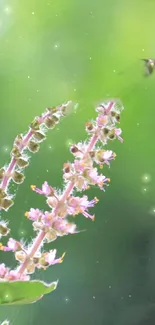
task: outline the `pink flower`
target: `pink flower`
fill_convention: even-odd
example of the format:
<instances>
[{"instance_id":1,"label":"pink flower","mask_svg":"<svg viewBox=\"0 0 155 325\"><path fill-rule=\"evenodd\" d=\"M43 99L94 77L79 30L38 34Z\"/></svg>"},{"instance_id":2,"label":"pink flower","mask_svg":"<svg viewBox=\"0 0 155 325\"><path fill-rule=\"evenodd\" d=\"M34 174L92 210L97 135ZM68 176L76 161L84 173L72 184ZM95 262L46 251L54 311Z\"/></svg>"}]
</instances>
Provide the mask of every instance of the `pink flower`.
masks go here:
<instances>
[{"instance_id":1,"label":"pink flower","mask_svg":"<svg viewBox=\"0 0 155 325\"><path fill-rule=\"evenodd\" d=\"M57 235L58 236L72 234L76 233L76 224L72 223L70 223L65 219L59 218L60 219L56 218L57 219L53 222L52 226L55 231L56 229Z\"/></svg>"},{"instance_id":2,"label":"pink flower","mask_svg":"<svg viewBox=\"0 0 155 325\"><path fill-rule=\"evenodd\" d=\"M108 184L105 184L110 181L110 179L105 177L105 176L101 174L99 176L97 169L98 168L94 168L89 171L88 172L88 176L90 180L90 184L94 185L98 185L100 189L104 190L103 186Z\"/></svg>"},{"instance_id":3,"label":"pink flower","mask_svg":"<svg viewBox=\"0 0 155 325\"><path fill-rule=\"evenodd\" d=\"M63 255L59 258L55 259L56 255L56 249L52 250L50 250L47 254L46 252L45 260L49 265L53 265L55 264L62 263L63 261L63 259L65 255L65 253L63 253Z\"/></svg>"},{"instance_id":4,"label":"pink flower","mask_svg":"<svg viewBox=\"0 0 155 325\"><path fill-rule=\"evenodd\" d=\"M31 188L32 190L39 194L47 196L47 197L52 195L54 192L52 187L48 185L47 181L45 181L42 186L42 189L37 188L35 185L32 185Z\"/></svg>"},{"instance_id":5,"label":"pink flower","mask_svg":"<svg viewBox=\"0 0 155 325\"><path fill-rule=\"evenodd\" d=\"M123 139L124 138L120 137L121 132L122 134L122 130L120 128L116 128L115 131L115 135L121 143L122 141L123 143Z\"/></svg>"},{"instance_id":6,"label":"pink flower","mask_svg":"<svg viewBox=\"0 0 155 325\"><path fill-rule=\"evenodd\" d=\"M51 226L52 214L46 211L45 212L42 216L42 220L44 224L44 225L49 226Z\"/></svg>"},{"instance_id":7,"label":"pink flower","mask_svg":"<svg viewBox=\"0 0 155 325\"><path fill-rule=\"evenodd\" d=\"M102 156L104 160L105 163L109 166L110 165L109 161L114 159L116 156L115 152L114 154L113 151L109 150L105 150L107 151L104 151L103 156Z\"/></svg>"},{"instance_id":8,"label":"pink flower","mask_svg":"<svg viewBox=\"0 0 155 325\"><path fill-rule=\"evenodd\" d=\"M39 220L42 215L42 212L38 209L31 208L30 211L25 213L25 216L30 220L35 221Z\"/></svg>"},{"instance_id":9,"label":"pink flower","mask_svg":"<svg viewBox=\"0 0 155 325\"><path fill-rule=\"evenodd\" d=\"M20 276L21 275L19 275L17 270L12 270L10 271L6 274L5 279L9 281L15 281L20 279L22 281L29 281L30 277L29 275L24 274Z\"/></svg>"},{"instance_id":10,"label":"pink flower","mask_svg":"<svg viewBox=\"0 0 155 325\"><path fill-rule=\"evenodd\" d=\"M0 278L3 278L8 271L8 269L3 262L2 264L1 262L0 267Z\"/></svg>"},{"instance_id":11,"label":"pink flower","mask_svg":"<svg viewBox=\"0 0 155 325\"><path fill-rule=\"evenodd\" d=\"M82 160L75 160L74 163L74 167L77 173L78 171L79 173L84 171L86 167L86 165L84 161Z\"/></svg>"},{"instance_id":12,"label":"pink flower","mask_svg":"<svg viewBox=\"0 0 155 325\"><path fill-rule=\"evenodd\" d=\"M108 123L108 116L103 114L99 114L96 120L98 127L102 127L102 128L106 126Z\"/></svg>"},{"instance_id":13,"label":"pink flower","mask_svg":"<svg viewBox=\"0 0 155 325\"><path fill-rule=\"evenodd\" d=\"M14 252L20 249L21 249L21 244L17 241L12 238L10 238L7 244L8 248L12 251Z\"/></svg>"},{"instance_id":14,"label":"pink flower","mask_svg":"<svg viewBox=\"0 0 155 325\"><path fill-rule=\"evenodd\" d=\"M87 213L88 209L89 208L94 207L94 205L98 202L97 198L92 199L94 200L88 201L88 196L84 196L82 197L70 197L68 200L68 214L73 215L73 216L81 213L82 214L87 218L94 220L94 214L93 216Z\"/></svg>"}]
</instances>

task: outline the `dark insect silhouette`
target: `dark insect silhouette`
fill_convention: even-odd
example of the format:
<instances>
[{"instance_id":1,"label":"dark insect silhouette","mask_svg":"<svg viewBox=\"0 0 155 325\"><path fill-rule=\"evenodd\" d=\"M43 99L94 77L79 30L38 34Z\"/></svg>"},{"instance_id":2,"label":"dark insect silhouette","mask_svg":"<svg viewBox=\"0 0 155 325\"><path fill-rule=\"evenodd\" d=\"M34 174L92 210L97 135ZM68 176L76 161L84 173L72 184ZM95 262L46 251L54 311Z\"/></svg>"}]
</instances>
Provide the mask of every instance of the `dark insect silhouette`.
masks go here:
<instances>
[{"instance_id":1,"label":"dark insect silhouette","mask_svg":"<svg viewBox=\"0 0 155 325\"><path fill-rule=\"evenodd\" d=\"M143 62L144 60L145 66L145 76L148 76L152 74L154 70L155 66L155 60L153 59L142 59Z\"/></svg>"}]
</instances>

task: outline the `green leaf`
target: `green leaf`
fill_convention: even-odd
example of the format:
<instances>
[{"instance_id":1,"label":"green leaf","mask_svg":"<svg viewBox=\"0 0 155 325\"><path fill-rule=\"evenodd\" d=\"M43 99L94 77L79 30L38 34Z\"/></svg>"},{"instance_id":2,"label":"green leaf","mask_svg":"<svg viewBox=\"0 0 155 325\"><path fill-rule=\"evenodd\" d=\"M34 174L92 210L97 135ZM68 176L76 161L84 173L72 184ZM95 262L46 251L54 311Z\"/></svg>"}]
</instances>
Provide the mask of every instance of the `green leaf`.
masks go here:
<instances>
[{"instance_id":1,"label":"green leaf","mask_svg":"<svg viewBox=\"0 0 155 325\"><path fill-rule=\"evenodd\" d=\"M53 282L49 284L46 283L42 281L35 280L33 281L20 281L4 282L0 282L0 305L17 305L28 304L33 303L42 298L44 295L49 293L56 289L57 285L57 282Z\"/></svg>"}]
</instances>

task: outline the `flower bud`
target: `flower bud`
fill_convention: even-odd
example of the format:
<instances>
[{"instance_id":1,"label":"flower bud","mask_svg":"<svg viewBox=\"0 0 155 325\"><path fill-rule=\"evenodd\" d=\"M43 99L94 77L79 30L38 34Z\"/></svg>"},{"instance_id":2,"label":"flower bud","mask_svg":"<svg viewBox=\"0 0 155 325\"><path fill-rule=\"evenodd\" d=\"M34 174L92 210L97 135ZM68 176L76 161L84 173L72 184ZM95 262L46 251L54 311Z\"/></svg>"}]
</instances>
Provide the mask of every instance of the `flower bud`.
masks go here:
<instances>
[{"instance_id":1,"label":"flower bud","mask_svg":"<svg viewBox=\"0 0 155 325\"><path fill-rule=\"evenodd\" d=\"M6 169L2 168L0 170L0 180L2 180L4 176L5 170Z\"/></svg>"},{"instance_id":2,"label":"flower bud","mask_svg":"<svg viewBox=\"0 0 155 325\"><path fill-rule=\"evenodd\" d=\"M57 112L57 108L55 107L51 107L53 108L47 108L47 112L48 111L52 113L56 113Z\"/></svg>"},{"instance_id":3,"label":"flower bud","mask_svg":"<svg viewBox=\"0 0 155 325\"><path fill-rule=\"evenodd\" d=\"M1 187L0 190L0 199L2 199L6 197L7 195L3 189Z\"/></svg>"},{"instance_id":4,"label":"flower bud","mask_svg":"<svg viewBox=\"0 0 155 325\"><path fill-rule=\"evenodd\" d=\"M12 157L19 158L21 155L19 148L15 145L14 147L13 145L13 148L10 155L12 156L10 157L14 156Z\"/></svg>"},{"instance_id":5,"label":"flower bud","mask_svg":"<svg viewBox=\"0 0 155 325\"><path fill-rule=\"evenodd\" d=\"M62 105L61 108L61 112L64 117L67 113L68 111L68 105Z\"/></svg>"},{"instance_id":6,"label":"flower bud","mask_svg":"<svg viewBox=\"0 0 155 325\"><path fill-rule=\"evenodd\" d=\"M32 152L34 153L39 151L39 147L40 148L38 143L34 141L29 141L28 145L28 149Z\"/></svg>"},{"instance_id":7,"label":"flower bud","mask_svg":"<svg viewBox=\"0 0 155 325\"><path fill-rule=\"evenodd\" d=\"M50 264L47 262L46 262L45 258L45 254L42 254L41 258L39 258L39 263L37 263L41 265L39 266L46 267Z\"/></svg>"},{"instance_id":8,"label":"flower bud","mask_svg":"<svg viewBox=\"0 0 155 325\"><path fill-rule=\"evenodd\" d=\"M34 131L40 130L39 129L40 125L38 120L37 117L32 121L31 125L30 123L30 128Z\"/></svg>"},{"instance_id":9,"label":"flower bud","mask_svg":"<svg viewBox=\"0 0 155 325\"><path fill-rule=\"evenodd\" d=\"M77 146L75 145L71 145L70 149L71 153L74 153L72 154L79 152L79 150Z\"/></svg>"},{"instance_id":10,"label":"flower bud","mask_svg":"<svg viewBox=\"0 0 155 325\"><path fill-rule=\"evenodd\" d=\"M46 138L45 134L41 133L43 132L38 131L37 130L34 134L35 139L39 142L41 142Z\"/></svg>"},{"instance_id":11,"label":"flower bud","mask_svg":"<svg viewBox=\"0 0 155 325\"><path fill-rule=\"evenodd\" d=\"M94 127L93 128L93 123L89 122L88 121L85 125L86 129L86 132L88 132L92 131Z\"/></svg>"},{"instance_id":12,"label":"flower bud","mask_svg":"<svg viewBox=\"0 0 155 325\"><path fill-rule=\"evenodd\" d=\"M110 130L108 134L109 139L113 140L115 137L115 131L114 130Z\"/></svg>"},{"instance_id":13,"label":"flower bud","mask_svg":"<svg viewBox=\"0 0 155 325\"><path fill-rule=\"evenodd\" d=\"M20 135L17 135L14 141L14 145L18 147L22 144L22 139L23 141L22 134L18 134Z\"/></svg>"},{"instance_id":14,"label":"flower bud","mask_svg":"<svg viewBox=\"0 0 155 325\"><path fill-rule=\"evenodd\" d=\"M2 199L0 199L0 207L5 210L7 211L14 203L13 200L6 198Z\"/></svg>"},{"instance_id":15,"label":"flower bud","mask_svg":"<svg viewBox=\"0 0 155 325\"><path fill-rule=\"evenodd\" d=\"M18 166L18 167L23 168L27 167L29 164L29 162L23 158L21 157L17 159L16 162Z\"/></svg>"},{"instance_id":16,"label":"flower bud","mask_svg":"<svg viewBox=\"0 0 155 325\"><path fill-rule=\"evenodd\" d=\"M46 238L47 242L49 243L55 240L56 240L57 236L56 231L53 229L52 229L48 231L45 238Z\"/></svg>"},{"instance_id":17,"label":"flower bud","mask_svg":"<svg viewBox=\"0 0 155 325\"><path fill-rule=\"evenodd\" d=\"M44 224L43 226L42 222L40 222L34 221L33 223L33 227L35 231L42 230L44 229Z\"/></svg>"},{"instance_id":18,"label":"flower bud","mask_svg":"<svg viewBox=\"0 0 155 325\"><path fill-rule=\"evenodd\" d=\"M31 262L31 263L27 265L26 269L28 274L33 274L35 271L35 264Z\"/></svg>"},{"instance_id":19,"label":"flower bud","mask_svg":"<svg viewBox=\"0 0 155 325\"><path fill-rule=\"evenodd\" d=\"M50 129L54 128L56 123L55 124L55 120L52 118L49 117L45 119L45 122L44 122L47 128Z\"/></svg>"},{"instance_id":20,"label":"flower bud","mask_svg":"<svg viewBox=\"0 0 155 325\"><path fill-rule=\"evenodd\" d=\"M69 163L64 163L63 168L63 172L65 173L69 173L71 169L71 164Z\"/></svg>"},{"instance_id":21,"label":"flower bud","mask_svg":"<svg viewBox=\"0 0 155 325\"><path fill-rule=\"evenodd\" d=\"M90 151L89 154L91 158L94 158L95 156L95 151Z\"/></svg>"},{"instance_id":22,"label":"flower bud","mask_svg":"<svg viewBox=\"0 0 155 325\"><path fill-rule=\"evenodd\" d=\"M116 116L116 112L115 111L111 111L110 113L112 117L115 117Z\"/></svg>"},{"instance_id":23,"label":"flower bud","mask_svg":"<svg viewBox=\"0 0 155 325\"><path fill-rule=\"evenodd\" d=\"M52 118L55 122L57 124L59 122L59 118L55 115L53 115Z\"/></svg>"},{"instance_id":24,"label":"flower bud","mask_svg":"<svg viewBox=\"0 0 155 325\"><path fill-rule=\"evenodd\" d=\"M13 181L17 184L22 184L24 182L24 178L25 178L24 174L21 173L17 171L14 171L13 175L12 176Z\"/></svg>"},{"instance_id":25,"label":"flower bud","mask_svg":"<svg viewBox=\"0 0 155 325\"><path fill-rule=\"evenodd\" d=\"M32 259L34 264L36 264L34 265L38 264L39 260L39 257L33 257Z\"/></svg>"},{"instance_id":26,"label":"flower bud","mask_svg":"<svg viewBox=\"0 0 155 325\"><path fill-rule=\"evenodd\" d=\"M26 257L26 253L22 251L17 251L16 250L15 255L16 260L17 260L22 263L25 261Z\"/></svg>"},{"instance_id":27,"label":"flower bud","mask_svg":"<svg viewBox=\"0 0 155 325\"><path fill-rule=\"evenodd\" d=\"M117 122L120 122L120 114L116 114L115 119L116 117Z\"/></svg>"},{"instance_id":28,"label":"flower bud","mask_svg":"<svg viewBox=\"0 0 155 325\"><path fill-rule=\"evenodd\" d=\"M104 135L108 135L109 131L109 129L107 128L105 128L103 129Z\"/></svg>"},{"instance_id":29,"label":"flower bud","mask_svg":"<svg viewBox=\"0 0 155 325\"><path fill-rule=\"evenodd\" d=\"M9 234L10 230L5 223L0 222L0 234L1 236L5 236Z\"/></svg>"}]
</instances>

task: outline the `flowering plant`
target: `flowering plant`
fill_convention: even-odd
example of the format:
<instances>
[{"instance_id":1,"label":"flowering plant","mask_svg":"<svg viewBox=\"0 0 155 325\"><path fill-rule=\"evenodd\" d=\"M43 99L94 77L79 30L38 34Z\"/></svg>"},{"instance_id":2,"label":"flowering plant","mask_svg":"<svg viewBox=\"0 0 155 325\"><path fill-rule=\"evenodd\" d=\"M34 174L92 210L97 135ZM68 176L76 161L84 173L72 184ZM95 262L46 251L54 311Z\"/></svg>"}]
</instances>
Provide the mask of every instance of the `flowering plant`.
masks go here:
<instances>
[{"instance_id":1,"label":"flowering plant","mask_svg":"<svg viewBox=\"0 0 155 325\"><path fill-rule=\"evenodd\" d=\"M85 191L92 186L97 186L103 191L111 180L98 172L97 166L103 168L104 164L110 166L110 161L115 159L116 155L113 151L102 148L107 144L108 140L112 140L116 138L122 142L121 133L121 129L116 127L120 120L120 114L123 108L121 104L115 100L111 100L99 105L96 109L98 115L95 121L87 122L85 126L89 140L75 144L72 144L70 150L74 157L74 162L70 162L64 163L63 170L64 190L57 190L51 186L45 181L41 189L32 184L31 189L38 194L44 196L48 207L47 211L32 208L24 214L32 223L33 229L36 235L32 241L27 247L22 240L18 241L10 237L6 246L0 243L0 249L6 252L12 251L18 264L14 270L9 269L4 263L0 263L0 304L25 304L37 301L45 294L54 290L57 285L57 281L49 284L39 281L32 281L31 276L37 268L45 270L50 266L58 263L62 263L65 253L61 257L56 258L56 249L48 251L44 251L43 247L45 243L49 243L55 240L59 237L78 232L75 223L68 220L68 216L76 216L80 214L94 221L94 215L89 214L89 208L92 208L99 201L96 197L91 200L85 195L77 196L77 192ZM37 118L31 123L29 132L24 136L20 135L15 139L13 149L11 153L11 161L8 167L4 167L0 171L1 182L0 187L0 208L6 210L14 203L8 189L9 182L12 180L16 183L22 183L24 179L23 169L28 165L28 156L24 154L26 149L33 152L38 151L39 146L38 142L42 141L45 138L44 127L53 127L64 113L69 103L48 110L40 117ZM5 236L9 234L10 230L6 221L0 220L0 237Z\"/></svg>"}]
</instances>

